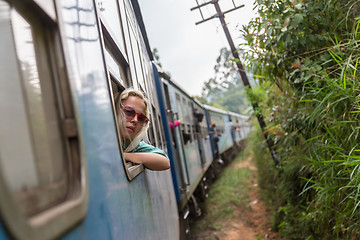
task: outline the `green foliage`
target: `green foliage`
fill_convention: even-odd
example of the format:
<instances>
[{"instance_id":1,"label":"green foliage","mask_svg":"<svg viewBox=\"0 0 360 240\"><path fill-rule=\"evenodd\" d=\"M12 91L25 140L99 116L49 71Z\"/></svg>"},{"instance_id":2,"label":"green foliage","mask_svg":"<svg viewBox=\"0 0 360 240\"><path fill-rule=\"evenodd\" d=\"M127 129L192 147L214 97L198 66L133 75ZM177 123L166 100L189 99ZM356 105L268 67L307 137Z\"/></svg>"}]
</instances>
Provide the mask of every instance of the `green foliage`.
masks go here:
<instances>
[{"instance_id":1,"label":"green foliage","mask_svg":"<svg viewBox=\"0 0 360 240\"><path fill-rule=\"evenodd\" d=\"M160 56L157 48L153 48L152 52L154 59L155 63L161 67L162 67L162 64L160 62Z\"/></svg>"},{"instance_id":2,"label":"green foliage","mask_svg":"<svg viewBox=\"0 0 360 240\"><path fill-rule=\"evenodd\" d=\"M207 99L201 96L195 96L193 97L201 103L204 104L208 104Z\"/></svg>"},{"instance_id":3,"label":"green foliage","mask_svg":"<svg viewBox=\"0 0 360 240\"><path fill-rule=\"evenodd\" d=\"M277 167L270 166L271 160L259 156L260 185L264 188L263 194L272 206L274 215L274 226L280 229L283 234L292 239L360 239L360 150L359 146L360 112L360 87L358 74L360 53L359 42L360 10L360 2L352 0L332 0L328 1L312 0L256 0L259 16L241 30L251 50L246 52L246 63L259 78L260 85L256 90L246 92L251 101L259 101L259 105L268 123L268 133L274 138L280 163Z\"/></svg>"},{"instance_id":4,"label":"green foliage","mask_svg":"<svg viewBox=\"0 0 360 240\"><path fill-rule=\"evenodd\" d=\"M219 230L222 227L217 223L221 220L231 218L236 213L236 209L242 207L246 207L249 202L248 187L251 171L249 168L235 168L234 165L245 159L248 153L243 153L238 155L231 165L223 170L209 190L209 195L202 208L205 209L205 216L194 224L192 227L192 231L196 234L203 231L211 229Z\"/></svg>"},{"instance_id":5,"label":"green foliage","mask_svg":"<svg viewBox=\"0 0 360 240\"><path fill-rule=\"evenodd\" d=\"M244 92L244 88L239 74L235 63L232 59L231 51L224 48L220 50L220 54L218 58L217 57L217 62L214 68L215 72L215 76L204 83L202 91L201 102L225 110L240 113L244 113L249 105Z\"/></svg>"}]
</instances>

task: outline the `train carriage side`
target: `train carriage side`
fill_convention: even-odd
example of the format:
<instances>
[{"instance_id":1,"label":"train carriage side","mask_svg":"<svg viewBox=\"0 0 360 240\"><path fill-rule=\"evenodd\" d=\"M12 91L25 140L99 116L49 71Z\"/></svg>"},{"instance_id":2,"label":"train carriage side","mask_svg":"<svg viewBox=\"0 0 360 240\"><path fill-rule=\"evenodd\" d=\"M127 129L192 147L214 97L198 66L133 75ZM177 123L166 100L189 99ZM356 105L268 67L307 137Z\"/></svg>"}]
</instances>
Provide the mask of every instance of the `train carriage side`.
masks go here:
<instances>
[{"instance_id":1,"label":"train carriage side","mask_svg":"<svg viewBox=\"0 0 360 240\"><path fill-rule=\"evenodd\" d=\"M114 95L126 87L143 90L149 97L151 104L151 124L148 137L153 144L161 148L165 146L157 97L153 94L154 88L151 61L146 36L141 28L142 24L137 1L91 1L87 0L71 1L61 0L51 1L15 1L0 0L0 22L1 38L0 71L2 75L0 82L0 111L4 114L0 126L0 213L0 239L170 239L179 239L178 214L170 170L156 173L139 165L130 165L125 162L122 153L113 101Z\"/></svg>"},{"instance_id":2,"label":"train carriage side","mask_svg":"<svg viewBox=\"0 0 360 240\"><path fill-rule=\"evenodd\" d=\"M213 160L213 156L211 146L211 140L209 134L208 122L207 122L205 109L202 104L195 99L194 100L193 105L195 120L195 130L196 128L195 134L198 140L199 144L199 151L202 155L203 168L205 172L209 168L212 163Z\"/></svg>"},{"instance_id":3,"label":"train carriage side","mask_svg":"<svg viewBox=\"0 0 360 240\"><path fill-rule=\"evenodd\" d=\"M212 141L214 144L214 138L215 134L219 137L219 141L217 142L219 150L222 159L227 160L227 161L231 159L232 152L232 148L234 145L234 143L232 135L232 126L229 120L229 117L228 112L212 107L213 106L204 105L208 119L209 124L209 129L211 132ZM216 125L216 131L218 132L214 132L211 126L214 122Z\"/></svg>"},{"instance_id":4,"label":"train carriage side","mask_svg":"<svg viewBox=\"0 0 360 240\"><path fill-rule=\"evenodd\" d=\"M202 213L197 201L204 200L207 196L207 188L206 173L212 163L213 158L212 153L205 110L201 104L190 96L175 82L157 66L158 72L158 95L163 96L163 107L164 117L162 118L165 132L169 132L168 151L171 152L175 164L172 168L175 191L178 191L177 197L180 213L184 218L184 222L188 222L188 214L189 210L192 215L198 216Z\"/></svg>"},{"instance_id":5,"label":"train carriage side","mask_svg":"<svg viewBox=\"0 0 360 240\"><path fill-rule=\"evenodd\" d=\"M180 176L182 182L181 189L187 198L187 200L194 191L199 179L203 172L202 160L199 151L199 145L198 140L195 136L195 121L193 113L193 99L170 80L162 78L162 82L164 87L164 93L168 99L166 104L168 114L167 118L169 124L173 126L171 127L173 146L175 147L179 164Z\"/></svg>"},{"instance_id":6,"label":"train carriage side","mask_svg":"<svg viewBox=\"0 0 360 240\"><path fill-rule=\"evenodd\" d=\"M228 112L230 118L232 123L232 127L233 137L235 144L239 147L240 147L247 136L249 131L249 117L244 115L239 114L232 112Z\"/></svg>"}]
</instances>

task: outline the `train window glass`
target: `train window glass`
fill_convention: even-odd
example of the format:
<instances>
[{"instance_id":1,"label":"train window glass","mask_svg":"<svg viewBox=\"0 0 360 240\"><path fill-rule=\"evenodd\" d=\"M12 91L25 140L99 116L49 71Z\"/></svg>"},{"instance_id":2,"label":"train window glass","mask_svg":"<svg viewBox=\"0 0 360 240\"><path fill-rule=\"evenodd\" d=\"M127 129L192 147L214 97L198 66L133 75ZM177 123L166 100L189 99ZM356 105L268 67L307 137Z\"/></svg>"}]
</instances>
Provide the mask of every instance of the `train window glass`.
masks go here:
<instances>
[{"instance_id":1,"label":"train window glass","mask_svg":"<svg viewBox=\"0 0 360 240\"><path fill-rule=\"evenodd\" d=\"M119 13L119 9L118 2L117 0L96 0L98 8L99 15L108 32L109 32L111 36L115 41L123 54L126 56L125 46L124 39L124 34L121 23L121 17Z\"/></svg>"},{"instance_id":2,"label":"train window glass","mask_svg":"<svg viewBox=\"0 0 360 240\"><path fill-rule=\"evenodd\" d=\"M136 36L137 36L133 27L130 26L130 34L131 42L132 54L134 62L135 71L136 77L138 83L143 89L145 88L144 83L144 79L142 66L140 56L138 41L137 42Z\"/></svg>"},{"instance_id":3,"label":"train window glass","mask_svg":"<svg viewBox=\"0 0 360 240\"><path fill-rule=\"evenodd\" d=\"M185 120L184 118L185 123L189 124L190 122L189 113L190 109L188 109L188 106L185 98L183 96L182 101L183 106L182 104L182 106L184 110Z\"/></svg>"},{"instance_id":4,"label":"train window glass","mask_svg":"<svg viewBox=\"0 0 360 240\"><path fill-rule=\"evenodd\" d=\"M155 144L155 137L154 124L151 120L149 124L150 124L150 125L148 129L147 135L149 143L151 144Z\"/></svg>"},{"instance_id":5,"label":"train window glass","mask_svg":"<svg viewBox=\"0 0 360 240\"><path fill-rule=\"evenodd\" d=\"M142 57L144 70L144 75L146 79L153 79L153 73L152 68L151 61L148 57L144 57L148 55L144 54L142 54L143 58ZM152 81L146 81L149 85L148 89L153 89L153 91L156 91L154 84ZM157 95L155 94L151 96L154 97ZM145 45L143 48L144 49L146 49ZM149 63L150 64L145 64L145 63Z\"/></svg>"},{"instance_id":6,"label":"train window glass","mask_svg":"<svg viewBox=\"0 0 360 240\"><path fill-rule=\"evenodd\" d=\"M105 57L107 68L109 72L120 85L125 86L129 86L129 83L127 75L127 68L126 64L122 64L118 61L116 59L112 53L110 52L108 48L105 48Z\"/></svg>"},{"instance_id":7,"label":"train window glass","mask_svg":"<svg viewBox=\"0 0 360 240\"><path fill-rule=\"evenodd\" d=\"M108 71L111 72L112 75L116 77L114 78L121 79L120 74L120 70L118 65L116 61L112 56L108 49L105 49L105 59L107 66Z\"/></svg>"},{"instance_id":8,"label":"train window glass","mask_svg":"<svg viewBox=\"0 0 360 240\"><path fill-rule=\"evenodd\" d=\"M7 1L0 0L0 13L1 17L0 26L1 38L0 71L4 77L0 83L0 110L1 114L0 129L0 209L2 217L2 221L8 228L15 239L26 239L30 236L35 239L54 239L62 232L81 220L85 214L87 196L86 171L83 167L83 159L80 158L78 136L72 104L69 84L67 80L58 30L47 13L56 9L42 9L33 3L26 3L26 9L21 1L8 3Z\"/></svg>"},{"instance_id":9,"label":"train window glass","mask_svg":"<svg viewBox=\"0 0 360 240\"><path fill-rule=\"evenodd\" d=\"M110 87L112 95L112 100L115 114L116 112L115 101L115 97L122 91L127 87L131 86L129 78L129 67L122 53L118 48L114 41L107 31L107 30L103 28L103 32L105 48L105 59L109 77L110 77ZM123 162L125 169L126 174L129 180L133 179L142 172L144 168L142 165L134 164L130 162L126 162L124 157L122 156ZM122 155L122 143L119 128L120 130L120 123L116 113L115 115L115 121L117 128L120 147L119 148Z\"/></svg>"},{"instance_id":10,"label":"train window glass","mask_svg":"<svg viewBox=\"0 0 360 240\"><path fill-rule=\"evenodd\" d=\"M154 105L152 105L152 115L153 123L156 135L155 137L155 141L154 144L156 144L156 147L161 148L162 148L161 143L161 137L160 130L159 126L160 127L158 119L156 116L157 116L156 110Z\"/></svg>"},{"instance_id":11,"label":"train window glass","mask_svg":"<svg viewBox=\"0 0 360 240\"><path fill-rule=\"evenodd\" d=\"M129 67L126 59L119 47L111 36L101 21L103 40L104 38L105 52L105 60L108 72L118 81L118 84L126 87L129 86L129 82L128 71Z\"/></svg>"},{"instance_id":12,"label":"train window glass","mask_svg":"<svg viewBox=\"0 0 360 240\"><path fill-rule=\"evenodd\" d=\"M192 112L193 114L193 111L192 106L190 101L188 101L188 111L189 123L193 124L194 122L194 118Z\"/></svg>"},{"instance_id":13,"label":"train window glass","mask_svg":"<svg viewBox=\"0 0 360 240\"><path fill-rule=\"evenodd\" d=\"M67 178L64 160L65 155L61 132L59 119L57 115L55 97L52 92L53 87L51 82L44 79L50 77L48 72L38 68L39 64L35 52L35 44L41 45L42 36L33 36L34 27L15 11L12 11L12 15L13 29L17 56L20 66L21 80L20 85L24 91L23 98L16 94L11 94L10 98L22 98L18 103L19 108L6 108L4 114L7 118L10 127L12 121L17 121L16 125L22 128L23 132L18 132L18 134L12 134L8 133L7 140L3 139L5 145L2 151L3 155L2 161L7 161L3 165L5 175L10 187L24 214L30 216L38 212L47 208L65 197L67 190ZM18 139L22 139L21 151L17 151L13 146L18 146ZM4 132L6 124L2 120ZM42 77L40 80L39 71L42 71ZM48 192L48 195L43 194L44 191ZM20 173L23 178L18 178ZM7 94L5 91L1 94Z\"/></svg>"},{"instance_id":14,"label":"train window glass","mask_svg":"<svg viewBox=\"0 0 360 240\"><path fill-rule=\"evenodd\" d=\"M164 91L166 102L166 104L167 110L171 110L171 107L169 94L168 85L164 83L163 84ZM168 120L171 121L171 119Z\"/></svg>"},{"instance_id":15,"label":"train window glass","mask_svg":"<svg viewBox=\"0 0 360 240\"><path fill-rule=\"evenodd\" d=\"M124 90L126 88L123 85L119 84L119 82L115 79L113 75L110 74L110 80L112 95L115 96L120 92Z\"/></svg>"},{"instance_id":16,"label":"train window glass","mask_svg":"<svg viewBox=\"0 0 360 240\"><path fill-rule=\"evenodd\" d=\"M166 145L165 140L164 131L160 131L161 145L162 143L161 147L162 149L166 149L165 143ZM160 129L164 129L162 128L163 124L162 126L161 115L159 114L157 114L159 125L160 123Z\"/></svg>"},{"instance_id":17,"label":"train window glass","mask_svg":"<svg viewBox=\"0 0 360 240\"><path fill-rule=\"evenodd\" d=\"M177 115L177 117L181 124L184 124L184 120L182 112L182 105L180 97L181 96L177 93L175 93L176 97L176 101L177 109L176 107L178 117Z\"/></svg>"}]
</instances>

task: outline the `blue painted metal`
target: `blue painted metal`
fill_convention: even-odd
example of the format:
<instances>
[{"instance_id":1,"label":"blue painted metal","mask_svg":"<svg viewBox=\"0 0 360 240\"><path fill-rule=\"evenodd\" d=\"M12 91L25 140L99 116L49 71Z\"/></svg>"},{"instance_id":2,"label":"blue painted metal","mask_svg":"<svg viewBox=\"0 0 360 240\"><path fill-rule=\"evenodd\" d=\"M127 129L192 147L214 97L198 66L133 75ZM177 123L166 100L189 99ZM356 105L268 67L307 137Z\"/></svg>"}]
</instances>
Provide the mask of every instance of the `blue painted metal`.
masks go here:
<instances>
[{"instance_id":1,"label":"blue painted metal","mask_svg":"<svg viewBox=\"0 0 360 240\"><path fill-rule=\"evenodd\" d=\"M3 226L1 220L0 223L0 240L6 240L10 239L7 234Z\"/></svg>"},{"instance_id":2,"label":"blue painted metal","mask_svg":"<svg viewBox=\"0 0 360 240\"><path fill-rule=\"evenodd\" d=\"M165 107L166 105L164 97L165 95L163 91L163 88L157 68L154 63L152 65L153 69L154 79L156 90L158 95L158 99L159 103L162 123L167 146L168 153L169 159L170 157L171 170L172 178L177 202L180 202L182 198L180 190L178 171L177 167L175 163L175 159L176 159L172 142L172 138L169 127L169 123L167 119L167 113Z\"/></svg>"},{"instance_id":3,"label":"blue painted metal","mask_svg":"<svg viewBox=\"0 0 360 240\"><path fill-rule=\"evenodd\" d=\"M104 62L104 56L100 39L99 28L95 11L94 1L82 0L76 1L77 5L73 6L74 1L65 1L59 1L58 12L60 19L62 39L64 43L66 65L72 89L72 95L76 114L79 121L78 128L83 148L82 153L86 158L88 174L89 196L88 212L84 220L63 235L61 239L146 239L150 240L179 239L178 209L170 170L159 172L153 172L147 169L130 182L126 176L120 151L115 121ZM87 16L81 24L74 24L74 19L83 14ZM0 223L0 239L7 239L8 236Z\"/></svg>"},{"instance_id":4,"label":"blue painted metal","mask_svg":"<svg viewBox=\"0 0 360 240\"><path fill-rule=\"evenodd\" d=\"M211 121L210 114L209 110L205 109L205 113L207 125L209 133L209 136L211 140L210 143L213 157L215 154L215 150L214 139L214 135L213 128L211 126Z\"/></svg>"}]
</instances>

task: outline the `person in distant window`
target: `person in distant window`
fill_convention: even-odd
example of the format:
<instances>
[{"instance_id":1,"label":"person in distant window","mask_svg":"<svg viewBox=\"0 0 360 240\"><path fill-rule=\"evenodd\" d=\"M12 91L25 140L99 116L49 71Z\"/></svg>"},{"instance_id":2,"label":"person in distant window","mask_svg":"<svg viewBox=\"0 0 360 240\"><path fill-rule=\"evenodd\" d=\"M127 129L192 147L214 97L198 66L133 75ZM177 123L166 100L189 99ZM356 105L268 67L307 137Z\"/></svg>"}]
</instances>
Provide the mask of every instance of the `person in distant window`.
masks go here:
<instances>
[{"instance_id":1,"label":"person in distant window","mask_svg":"<svg viewBox=\"0 0 360 240\"><path fill-rule=\"evenodd\" d=\"M149 126L149 103L142 92L132 89L126 89L115 97L115 102L117 115L120 125L120 132L125 160L138 164L143 164L146 168L159 171L169 169L170 165L168 157L162 150L144 142L143 139Z\"/></svg>"},{"instance_id":2,"label":"person in distant window","mask_svg":"<svg viewBox=\"0 0 360 240\"><path fill-rule=\"evenodd\" d=\"M211 127L212 133L213 131L213 138L215 150L214 155L215 160L219 163L217 164L223 165L224 163L224 162L220 157L220 155L218 143L220 139L221 135L220 130L216 128L216 122L212 122Z\"/></svg>"}]
</instances>

